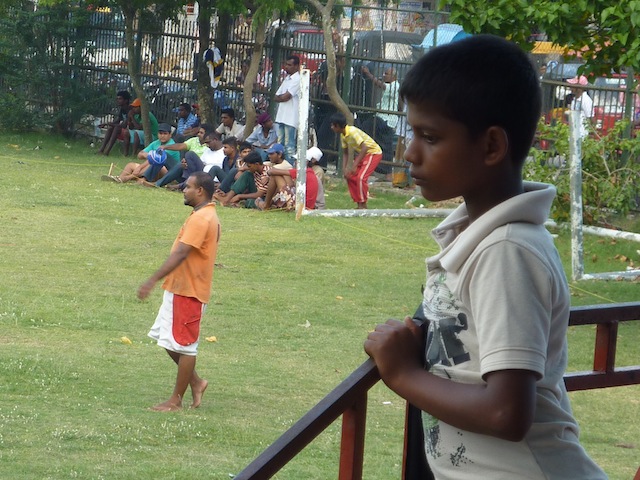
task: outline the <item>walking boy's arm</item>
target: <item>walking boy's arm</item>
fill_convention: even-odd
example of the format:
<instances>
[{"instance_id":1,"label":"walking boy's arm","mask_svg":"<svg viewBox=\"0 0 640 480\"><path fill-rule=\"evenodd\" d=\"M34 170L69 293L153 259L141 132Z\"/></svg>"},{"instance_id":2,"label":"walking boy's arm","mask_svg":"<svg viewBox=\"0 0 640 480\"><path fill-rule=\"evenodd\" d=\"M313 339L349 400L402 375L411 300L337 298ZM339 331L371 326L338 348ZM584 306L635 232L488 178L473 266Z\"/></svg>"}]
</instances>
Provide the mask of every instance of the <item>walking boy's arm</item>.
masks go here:
<instances>
[{"instance_id":1,"label":"walking boy's arm","mask_svg":"<svg viewBox=\"0 0 640 480\"><path fill-rule=\"evenodd\" d=\"M177 249L172 252L160 268L139 287L138 292L138 298L143 299L149 295L156 283L170 273L184 261L193 247L178 241Z\"/></svg>"},{"instance_id":2,"label":"walking boy's arm","mask_svg":"<svg viewBox=\"0 0 640 480\"><path fill-rule=\"evenodd\" d=\"M527 433L532 423L535 409L536 373L525 370L504 370L487 374L484 384L466 384L439 377L423 369L420 358L422 333L408 317L404 323L393 320L377 326L374 332L370 333L365 343L365 349L375 362L383 381L395 392L417 407L442 421L460 429L513 441L520 441Z\"/></svg>"}]
</instances>

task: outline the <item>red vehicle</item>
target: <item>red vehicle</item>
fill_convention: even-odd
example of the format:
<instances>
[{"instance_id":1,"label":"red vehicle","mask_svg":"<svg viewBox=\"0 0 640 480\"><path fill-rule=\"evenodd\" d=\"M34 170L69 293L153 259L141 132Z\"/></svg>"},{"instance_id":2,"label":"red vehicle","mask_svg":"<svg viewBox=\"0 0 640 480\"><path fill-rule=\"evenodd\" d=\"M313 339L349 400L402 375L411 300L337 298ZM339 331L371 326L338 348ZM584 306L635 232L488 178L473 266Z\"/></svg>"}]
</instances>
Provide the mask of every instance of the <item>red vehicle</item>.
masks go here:
<instances>
[{"instance_id":1,"label":"red vehicle","mask_svg":"<svg viewBox=\"0 0 640 480\"><path fill-rule=\"evenodd\" d=\"M292 54L299 56L302 68L309 69L312 73L318 70L321 63L326 59L323 31L309 22L296 21L292 21L283 26L283 40L282 44L292 48Z\"/></svg>"}]
</instances>

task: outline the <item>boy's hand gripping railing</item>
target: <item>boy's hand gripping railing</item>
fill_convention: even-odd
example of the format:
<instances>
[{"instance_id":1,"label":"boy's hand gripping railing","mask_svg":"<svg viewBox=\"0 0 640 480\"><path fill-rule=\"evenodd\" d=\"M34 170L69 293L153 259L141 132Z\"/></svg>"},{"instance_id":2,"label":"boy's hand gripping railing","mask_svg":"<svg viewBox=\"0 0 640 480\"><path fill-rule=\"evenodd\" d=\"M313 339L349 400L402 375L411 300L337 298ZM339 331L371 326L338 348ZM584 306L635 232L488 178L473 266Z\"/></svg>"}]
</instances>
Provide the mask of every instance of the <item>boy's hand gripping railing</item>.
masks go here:
<instances>
[{"instance_id":1,"label":"boy's hand gripping railing","mask_svg":"<svg viewBox=\"0 0 640 480\"><path fill-rule=\"evenodd\" d=\"M366 414L367 392L380 379L376 366L371 360L367 360L345 380L306 414L248 466L236 476L236 480L264 480L271 477L342 414L342 432L340 456L339 480L362 480L362 474ZM573 326L597 324L593 371L567 373L565 383L569 391L583 390L627 385L640 384L640 366L615 368L615 361L618 323L640 319L640 302L598 305L572 308L569 325ZM405 438L405 452L403 460L403 471L406 466L407 443ZM640 470L634 480L640 480Z\"/></svg>"}]
</instances>

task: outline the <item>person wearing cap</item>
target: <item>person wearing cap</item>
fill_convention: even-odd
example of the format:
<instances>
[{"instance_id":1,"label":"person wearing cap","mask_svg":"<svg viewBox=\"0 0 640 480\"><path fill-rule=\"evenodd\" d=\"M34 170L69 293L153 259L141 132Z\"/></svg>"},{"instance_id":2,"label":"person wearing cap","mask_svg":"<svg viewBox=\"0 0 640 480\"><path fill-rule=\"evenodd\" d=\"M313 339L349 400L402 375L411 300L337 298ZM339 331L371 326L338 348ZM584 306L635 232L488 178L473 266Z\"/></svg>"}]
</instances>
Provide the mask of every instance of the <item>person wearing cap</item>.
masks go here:
<instances>
[{"instance_id":1,"label":"person wearing cap","mask_svg":"<svg viewBox=\"0 0 640 480\"><path fill-rule=\"evenodd\" d=\"M244 158L244 162L247 169L240 176L232 185L230 190L226 193L219 191L215 193L213 198L219 202L224 206L237 206L243 201L246 208L258 208L256 204L256 200L266 195L270 177L268 174L270 167L264 164L262 158L258 152L253 151Z\"/></svg>"},{"instance_id":2,"label":"person wearing cap","mask_svg":"<svg viewBox=\"0 0 640 480\"><path fill-rule=\"evenodd\" d=\"M294 167L290 162L286 160L285 155L285 150L283 145L279 143L276 143L266 150L266 153L268 157L268 162L264 162L273 168L287 170Z\"/></svg>"},{"instance_id":3,"label":"person wearing cap","mask_svg":"<svg viewBox=\"0 0 640 480\"><path fill-rule=\"evenodd\" d=\"M179 152L171 151L167 151L167 155L163 164L151 164L148 160L148 156L153 153L161 147L171 145L175 143L171 136L171 126L165 123L158 125L158 136L160 137L138 153L137 157L140 162L130 162L125 166L120 175L106 175L102 177L103 180L112 181L119 183L124 183L135 180L141 183L152 181L164 174L172 167L180 162Z\"/></svg>"},{"instance_id":4,"label":"person wearing cap","mask_svg":"<svg viewBox=\"0 0 640 480\"><path fill-rule=\"evenodd\" d=\"M593 106L593 101L587 92L588 79L583 75L566 80L570 85L571 93L575 96L570 106L570 109L580 112L580 116L581 120L580 125L580 137L584 138L588 136L590 128L592 124L594 115Z\"/></svg>"},{"instance_id":5,"label":"person wearing cap","mask_svg":"<svg viewBox=\"0 0 640 480\"><path fill-rule=\"evenodd\" d=\"M309 165L320 182L322 182L324 178L324 173L326 166L326 162L321 162L324 156L322 150L315 146L308 148L306 154L306 159Z\"/></svg>"},{"instance_id":6,"label":"person wearing cap","mask_svg":"<svg viewBox=\"0 0 640 480\"><path fill-rule=\"evenodd\" d=\"M128 157L129 153L130 145L133 144L133 150L136 155L147 143L143 130L141 110L141 102L140 98L136 98L131 104L131 109L128 115L128 124L127 128L128 132L124 137L124 155ZM158 136L158 121L153 113L149 112L149 119L151 126L152 141L157 140Z\"/></svg>"},{"instance_id":7,"label":"person wearing cap","mask_svg":"<svg viewBox=\"0 0 640 480\"><path fill-rule=\"evenodd\" d=\"M297 131L299 124L299 113L300 75L300 60L298 56L294 55L289 55L285 61L284 69L287 74L283 80L274 97L274 101L279 103L275 121L278 125L277 129L278 133L278 142L284 145L289 159L296 156L297 142Z\"/></svg>"},{"instance_id":8,"label":"person wearing cap","mask_svg":"<svg viewBox=\"0 0 640 480\"><path fill-rule=\"evenodd\" d=\"M164 145L159 147L166 150L178 152L181 158L180 162L169 170L166 174L155 183L156 187L164 187L174 181L179 181L178 190L184 187L186 178L191 174L196 172L205 170L205 166L204 159L206 155L212 153L208 144L207 138L213 131L212 126L208 124L202 124L199 128L197 136L189 139L182 143L176 143L169 145Z\"/></svg>"},{"instance_id":9,"label":"person wearing cap","mask_svg":"<svg viewBox=\"0 0 640 480\"><path fill-rule=\"evenodd\" d=\"M242 141L244 138L244 132L245 126L238 123L235 119L235 113L234 109L229 107L230 108L222 108L220 117L221 123L216 130L221 136L223 140L230 136L234 136L238 141Z\"/></svg>"},{"instance_id":10,"label":"person wearing cap","mask_svg":"<svg viewBox=\"0 0 640 480\"><path fill-rule=\"evenodd\" d=\"M177 109L178 119L176 130L174 134L174 140L177 142L184 142L185 139L193 137L197 135L199 123L198 117L192 112L192 106L188 103L181 103Z\"/></svg>"},{"instance_id":11,"label":"person wearing cap","mask_svg":"<svg viewBox=\"0 0 640 480\"><path fill-rule=\"evenodd\" d=\"M269 177L269 181L265 198L256 200L256 207L262 210L268 210L274 207L289 211L295 209L296 197L296 186L297 170L294 168L285 169L272 167L268 173ZM305 208L311 210L316 209L319 192L319 182L311 167L307 162L305 189ZM324 191L321 200L324 209Z\"/></svg>"},{"instance_id":12,"label":"person wearing cap","mask_svg":"<svg viewBox=\"0 0 640 480\"><path fill-rule=\"evenodd\" d=\"M267 155L266 150L278 141L277 132L273 120L267 112L260 114L257 118L257 125L249 136L245 140L251 144L257 152L258 151L263 157L263 161L267 161Z\"/></svg>"},{"instance_id":13,"label":"person wearing cap","mask_svg":"<svg viewBox=\"0 0 640 480\"><path fill-rule=\"evenodd\" d=\"M139 181L142 185L152 186L149 182L154 182L165 175L175 166L180 164L180 152L172 150L165 150L167 155L163 165L155 164L148 164L148 167L144 170L143 177ZM138 154L138 158L146 160L150 152L161 148L176 144L171 135L171 127L168 123L163 123L158 125L158 133L159 139L153 142Z\"/></svg>"}]
</instances>

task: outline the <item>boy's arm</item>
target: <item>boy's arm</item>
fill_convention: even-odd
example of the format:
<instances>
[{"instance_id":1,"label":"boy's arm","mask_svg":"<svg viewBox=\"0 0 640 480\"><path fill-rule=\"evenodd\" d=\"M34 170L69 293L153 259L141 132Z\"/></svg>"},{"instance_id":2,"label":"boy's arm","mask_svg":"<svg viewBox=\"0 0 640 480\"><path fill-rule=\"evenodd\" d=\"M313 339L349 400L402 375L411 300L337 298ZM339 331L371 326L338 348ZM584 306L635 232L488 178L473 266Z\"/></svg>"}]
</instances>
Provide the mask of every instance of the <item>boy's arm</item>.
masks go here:
<instances>
[{"instance_id":1,"label":"boy's arm","mask_svg":"<svg viewBox=\"0 0 640 480\"><path fill-rule=\"evenodd\" d=\"M423 369L420 359L422 332L408 317L404 323L393 320L379 326L370 334L365 342L365 350L375 361L382 379L389 388L417 407L442 421L460 429L512 441L522 441L532 423L535 410L536 373L528 370L504 370L487 374L484 384L466 384L439 377Z\"/></svg>"},{"instance_id":2,"label":"boy's arm","mask_svg":"<svg viewBox=\"0 0 640 480\"><path fill-rule=\"evenodd\" d=\"M167 145L160 145L159 148L164 150L175 151L188 151L188 147L186 143L173 143L175 144Z\"/></svg>"},{"instance_id":3,"label":"boy's arm","mask_svg":"<svg viewBox=\"0 0 640 480\"><path fill-rule=\"evenodd\" d=\"M160 268L139 287L137 294L139 299L144 299L150 294L156 283L177 268L187 257L193 247L179 241L176 250L172 252Z\"/></svg>"},{"instance_id":4,"label":"boy's arm","mask_svg":"<svg viewBox=\"0 0 640 480\"><path fill-rule=\"evenodd\" d=\"M287 170L276 168L272 168L268 171L268 175L271 176L290 176Z\"/></svg>"}]
</instances>

